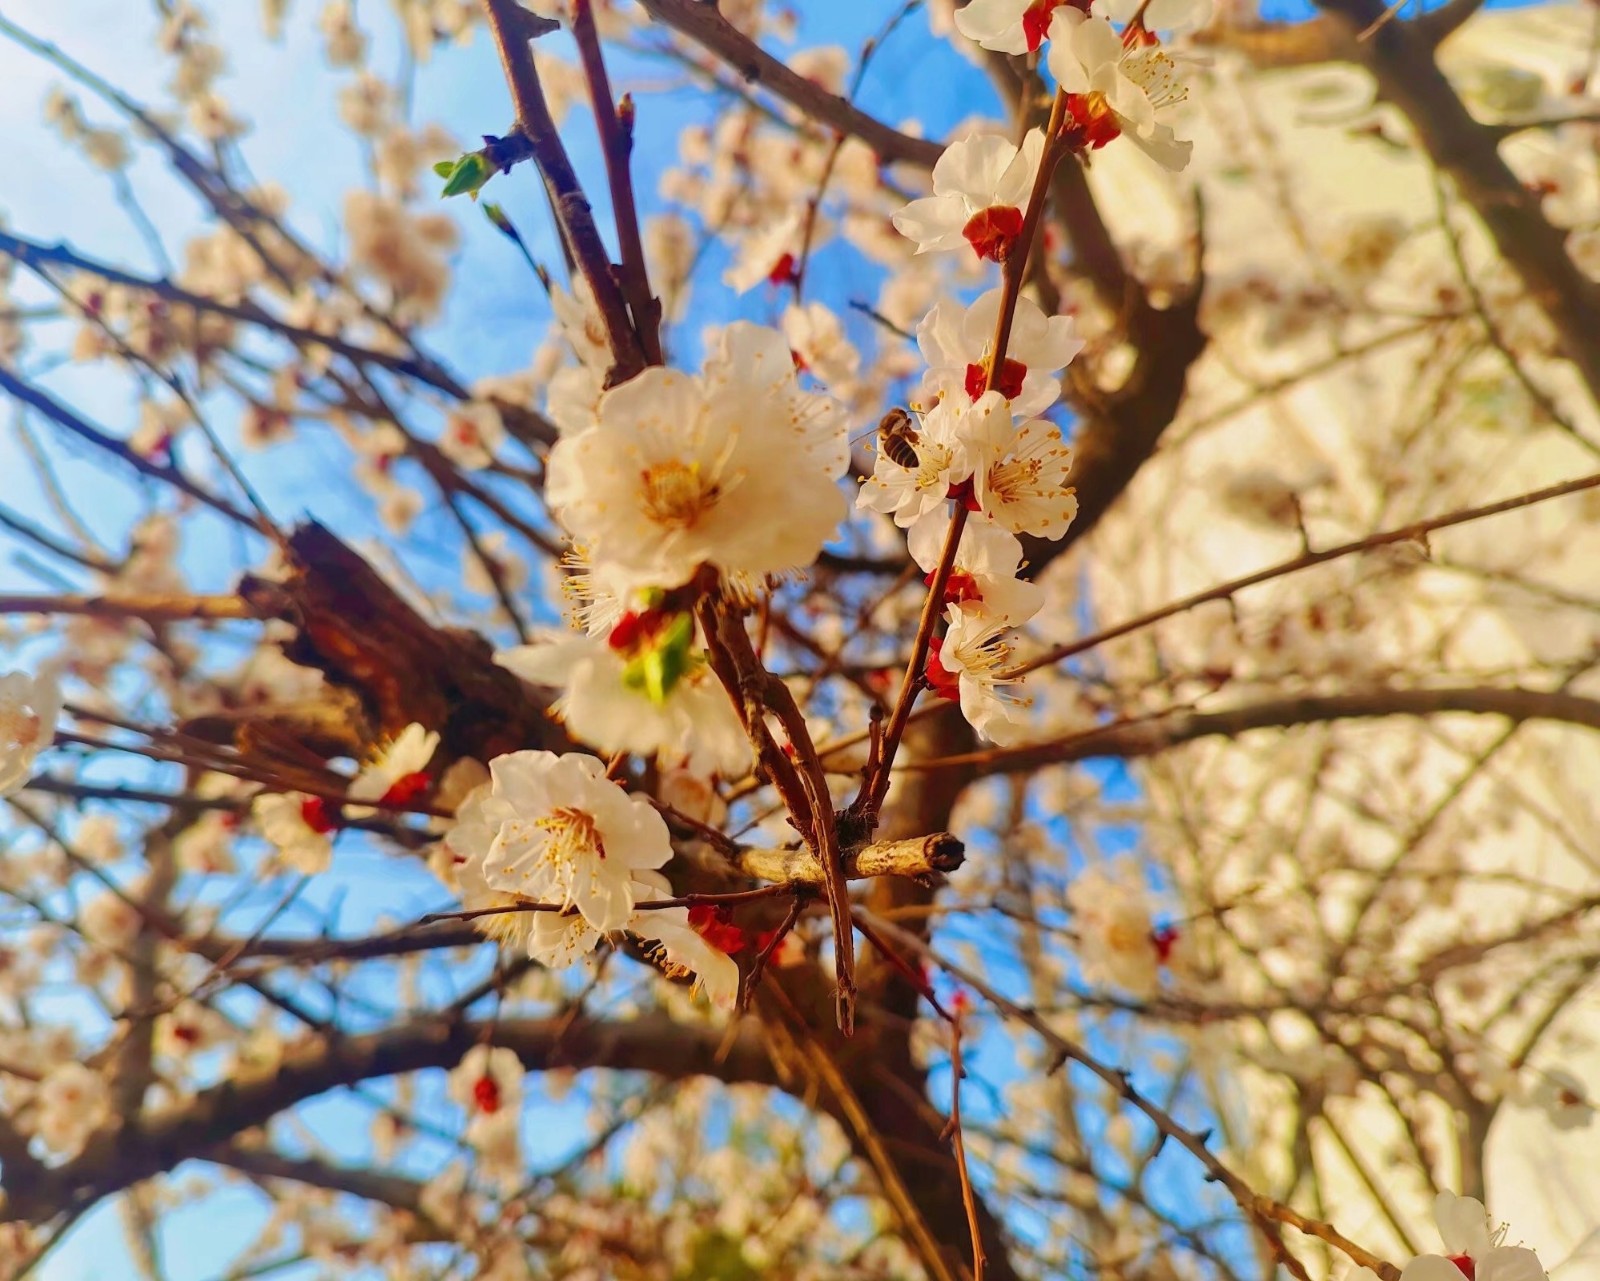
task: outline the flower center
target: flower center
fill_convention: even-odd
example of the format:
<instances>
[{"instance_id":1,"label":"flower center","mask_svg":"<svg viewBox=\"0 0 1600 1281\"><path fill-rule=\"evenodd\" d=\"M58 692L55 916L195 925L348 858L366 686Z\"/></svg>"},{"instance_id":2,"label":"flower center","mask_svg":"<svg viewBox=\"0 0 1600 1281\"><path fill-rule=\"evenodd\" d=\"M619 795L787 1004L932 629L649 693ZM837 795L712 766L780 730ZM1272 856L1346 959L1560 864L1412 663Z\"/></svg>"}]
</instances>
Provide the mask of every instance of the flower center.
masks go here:
<instances>
[{"instance_id":1,"label":"flower center","mask_svg":"<svg viewBox=\"0 0 1600 1281\"><path fill-rule=\"evenodd\" d=\"M397 806L407 805L427 790L430 780L428 774L422 771L414 771L401 776L393 782L385 792L381 799L385 803Z\"/></svg>"},{"instance_id":2,"label":"flower center","mask_svg":"<svg viewBox=\"0 0 1600 1281\"><path fill-rule=\"evenodd\" d=\"M571 865L592 855L604 859L606 855L604 845L593 816L584 811L568 807L559 807L533 822L533 826L546 834L542 855L543 861Z\"/></svg>"},{"instance_id":3,"label":"flower center","mask_svg":"<svg viewBox=\"0 0 1600 1281\"><path fill-rule=\"evenodd\" d=\"M745 930L734 921L731 910L723 906L701 904L690 908L687 913L689 926L709 944L726 955L735 955L745 950L750 944Z\"/></svg>"},{"instance_id":4,"label":"flower center","mask_svg":"<svg viewBox=\"0 0 1600 1281\"><path fill-rule=\"evenodd\" d=\"M1177 105L1187 99L1188 91L1179 78L1176 66L1171 57L1157 48L1126 54L1120 62L1121 73L1142 90L1153 108L1158 112Z\"/></svg>"},{"instance_id":5,"label":"flower center","mask_svg":"<svg viewBox=\"0 0 1600 1281\"><path fill-rule=\"evenodd\" d=\"M646 516L654 523L670 529L686 530L692 527L720 496L720 487L702 474L698 463L687 463L679 459L667 459L644 470L641 474L642 494L641 501Z\"/></svg>"},{"instance_id":6,"label":"flower center","mask_svg":"<svg viewBox=\"0 0 1600 1281\"><path fill-rule=\"evenodd\" d=\"M1021 210L1013 206L992 206L973 215L964 226L963 234L979 258L1000 263L1006 260L1022 230L1024 218Z\"/></svg>"}]
</instances>

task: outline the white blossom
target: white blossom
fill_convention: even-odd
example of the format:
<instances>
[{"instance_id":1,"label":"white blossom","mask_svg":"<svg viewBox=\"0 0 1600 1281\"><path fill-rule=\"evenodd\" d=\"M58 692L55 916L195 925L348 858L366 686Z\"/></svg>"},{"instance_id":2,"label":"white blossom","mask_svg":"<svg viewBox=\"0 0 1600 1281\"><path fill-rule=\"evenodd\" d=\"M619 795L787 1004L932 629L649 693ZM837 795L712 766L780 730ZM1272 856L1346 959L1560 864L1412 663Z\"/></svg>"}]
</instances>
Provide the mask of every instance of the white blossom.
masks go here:
<instances>
[{"instance_id":1,"label":"white blossom","mask_svg":"<svg viewBox=\"0 0 1600 1281\"><path fill-rule=\"evenodd\" d=\"M1018 741L1023 731L1027 702L1010 694L1010 689L1017 681L1005 674L1011 651L1002 638L1007 628L976 613L965 612L957 603L946 606L947 630L942 638L936 638L928 660L927 673L930 685L939 696L959 702L963 716L973 728L996 745L1006 746Z\"/></svg>"},{"instance_id":2,"label":"white blossom","mask_svg":"<svg viewBox=\"0 0 1600 1281\"><path fill-rule=\"evenodd\" d=\"M481 401L470 401L454 405L447 414L444 428L438 439L440 451L459 467L468 470L479 470L489 465L506 434L500 412L493 404Z\"/></svg>"},{"instance_id":3,"label":"white blossom","mask_svg":"<svg viewBox=\"0 0 1600 1281\"><path fill-rule=\"evenodd\" d=\"M54 1153L68 1157L76 1156L92 1134L110 1120L112 1114L110 1090L104 1076L86 1065L67 1061L52 1068L39 1084L35 1098L34 1131L41 1142Z\"/></svg>"},{"instance_id":4,"label":"white blossom","mask_svg":"<svg viewBox=\"0 0 1600 1281\"><path fill-rule=\"evenodd\" d=\"M347 788L347 795L354 801L385 801L395 804L402 804L418 795L427 785L426 770L438 747L440 734L413 722L373 756ZM350 806L351 814L358 817L367 816L374 812L370 806Z\"/></svg>"},{"instance_id":5,"label":"white blossom","mask_svg":"<svg viewBox=\"0 0 1600 1281\"><path fill-rule=\"evenodd\" d=\"M61 693L58 679L53 672L46 670L32 676L18 670L0 675L0 796L8 796L19 790L31 778L36 757L52 741L61 708Z\"/></svg>"},{"instance_id":6,"label":"white blossom","mask_svg":"<svg viewBox=\"0 0 1600 1281\"><path fill-rule=\"evenodd\" d=\"M695 985L715 1006L730 1010L736 1002L739 989L739 972L737 964L730 956L714 947L692 927L686 908L672 907L637 913L631 928L636 934L657 944L670 976L692 971L696 978Z\"/></svg>"},{"instance_id":7,"label":"white blossom","mask_svg":"<svg viewBox=\"0 0 1600 1281\"><path fill-rule=\"evenodd\" d=\"M965 524L946 588L946 601L991 624L1018 627L1041 609L1045 593L1037 584L1017 578L1022 560L1022 545L1015 535L978 515L971 516ZM931 575L940 561L949 523L941 513L930 513L912 526L907 535L907 547L918 566Z\"/></svg>"},{"instance_id":8,"label":"white blossom","mask_svg":"<svg viewBox=\"0 0 1600 1281\"><path fill-rule=\"evenodd\" d=\"M1052 12L1066 0L971 0L965 7L957 10L953 18L959 32L985 49L1008 54L1021 54L1036 51L1042 44L1048 32Z\"/></svg>"},{"instance_id":9,"label":"white blossom","mask_svg":"<svg viewBox=\"0 0 1600 1281\"><path fill-rule=\"evenodd\" d=\"M1193 144L1176 138L1171 126L1157 119L1159 114L1184 101L1188 93L1179 80L1172 58L1159 48L1134 40L1127 43L1104 18L1089 17L1073 7L1060 7L1051 19L1048 65L1060 88L1067 93L1071 127L1077 131L1082 146L1096 149L1123 135L1163 166L1175 171L1186 167Z\"/></svg>"},{"instance_id":10,"label":"white blossom","mask_svg":"<svg viewBox=\"0 0 1600 1281\"><path fill-rule=\"evenodd\" d=\"M332 844L326 810L319 799L298 793L264 793L252 800L252 816L265 839L272 844L287 865L306 876L326 871L331 861Z\"/></svg>"},{"instance_id":11,"label":"white blossom","mask_svg":"<svg viewBox=\"0 0 1600 1281\"><path fill-rule=\"evenodd\" d=\"M983 293L968 307L948 298L937 303L917 327L918 346L927 365L920 392L926 404L952 395L977 401L985 389L985 375L995 333L1002 291L999 287ZM1084 341L1077 336L1072 318L1065 316L1048 316L1028 298L1018 298L1004 358L994 387L1011 402L1011 412L1019 418L1043 413L1061 397L1058 373L1084 348Z\"/></svg>"},{"instance_id":12,"label":"white blossom","mask_svg":"<svg viewBox=\"0 0 1600 1281\"><path fill-rule=\"evenodd\" d=\"M912 201L893 216L894 226L904 235L918 244L917 252L958 249L966 243L980 260L1005 261L1022 230L1024 212L1043 156L1044 140L1042 129L1029 130L1020 149L1002 136L976 133L947 146L932 172L934 195Z\"/></svg>"},{"instance_id":13,"label":"white blossom","mask_svg":"<svg viewBox=\"0 0 1600 1281\"><path fill-rule=\"evenodd\" d=\"M1053 538L1064 532L1078 511L1074 490L1065 483L1073 459L1056 426L1042 419L1031 420L1012 430L1000 393L991 391L973 406L975 430L962 435L974 484L974 498L980 511L1014 533Z\"/></svg>"},{"instance_id":14,"label":"white blossom","mask_svg":"<svg viewBox=\"0 0 1600 1281\"><path fill-rule=\"evenodd\" d=\"M1401 1270L1401 1281L1532 1281L1547 1281L1547 1274L1534 1251L1523 1247L1508 1247L1503 1244L1507 1229L1504 1225L1492 1225L1482 1201L1441 1190L1434 1200L1434 1215L1446 1253L1416 1256ZM1353 1274L1351 1281L1378 1281L1375 1272L1364 1267Z\"/></svg>"},{"instance_id":15,"label":"white blossom","mask_svg":"<svg viewBox=\"0 0 1600 1281\"><path fill-rule=\"evenodd\" d=\"M837 395L846 395L860 370L860 354L846 335L839 317L822 303L813 301L802 305L791 304L784 312L781 324L786 338L800 366Z\"/></svg>"},{"instance_id":16,"label":"white blossom","mask_svg":"<svg viewBox=\"0 0 1600 1281\"><path fill-rule=\"evenodd\" d=\"M1542 1071L1529 1097L1529 1103L1545 1112L1554 1126L1560 1130L1583 1129L1592 1124L1595 1116L1595 1108L1588 1096L1588 1086L1570 1072L1555 1068Z\"/></svg>"},{"instance_id":17,"label":"white blossom","mask_svg":"<svg viewBox=\"0 0 1600 1281\"><path fill-rule=\"evenodd\" d=\"M525 1069L515 1051L507 1047L479 1044L472 1047L447 1077L447 1093L452 1100L472 1114L496 1115L506 1111L516 1113L521 1105Z\"/></svg>"},{"instance_id":18,"label":"white blossom","mask_svg":"<svg viewBox=\"0 0 1600 1281\"><path fill-rule=\"evenodd\" d=\"M848 464L848 444L832 401L798 389L787 343L779 333L741 322L725 328L699 377L652 367L602 396L595 425L556 442L549 459L545 497L558 518L592 558L638 586L672 587L686 582L703 562L729 573L760 576L810 565L843 516L846 502L836 483Z\"/></svg>"},{"instance_id":19,"label":"white blossom","mask_svg":"<svg viewBox=\"0 0 1600 1281\"><path fill-rule=\"evenodd\" d=\"M1076 953L1084 980L1093 987L1119 989L1140 998L1154 994L1160 984L1160 959L1148 897L1142 887L1129 881L1137 873L1112 877L1096 867L1077 876L1067 888L1066 897L1077 939Z\"/></svg>"},{"instance_id":20,"label":"white blossom","mask_svg":"<svg viewBox=\"0 0 1600 1281\"><path fill-rule=\"evenodd\" d=\"M574 753L561 756L545 751L518 751L490 762L491 786L465 803L446 839L458 855L479 864L486 889L537 902L575 908L594 929L603 932L624 927L632 914L635 900L632 872L660 867L673 856L666 824L645 799L630 795L605 777L604 765L593 757Z\"/></svg>"},{"instance_id":21,"label":"white blossom","mask_svg":"<svg viewBox=\"0 0 1600 1281\"><path fill-rule=\"evenodd\" d=\"M1137 15L1145 31L1177 34L1202 29L1210 22L1214 7L1213 0L1093 0L1090 13L1120 25L1130 23Z\"/></svg>"},{"instance_id":22,"label":"white blossom","mask_svg":"<svg viewBox=\"0 0 1600 1281\"><path fill-rule=\"evenodd\" d=\"M907 529L924 517L943 508L952 488L972 477L973 458L979 454L968 442L1008 437L1012 431L1012 418L1005 399L996 391L973 403L962 397L945 398L931 408L915 425L918 466L907 469L880 449L871 475L856 496L858 507L892 515L896 524Z\"/></svg>"}]
</instances>

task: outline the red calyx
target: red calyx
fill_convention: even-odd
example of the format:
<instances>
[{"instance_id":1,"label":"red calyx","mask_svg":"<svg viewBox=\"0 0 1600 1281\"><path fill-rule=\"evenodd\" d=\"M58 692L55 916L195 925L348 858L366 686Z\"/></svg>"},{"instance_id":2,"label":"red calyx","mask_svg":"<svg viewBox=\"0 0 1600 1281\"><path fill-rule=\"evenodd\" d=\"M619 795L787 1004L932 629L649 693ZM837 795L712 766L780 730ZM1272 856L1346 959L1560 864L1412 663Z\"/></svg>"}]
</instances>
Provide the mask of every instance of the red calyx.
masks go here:
<instances>
[{"instance_id":1,"label":"red calyx","mask_svg":"<svg viewBox=\"0 0 1600 1281\"><path fill-rule=\"evenodd\" d=\"M1067 111L1074 123L1069 131L1079 149L1098 149L1120 136L1121 129L1116 117L1101 94L1068 94L1067 99Z\"/></svg>"},{"instance_id":2,"label":"red calyx","mask_svg":"<svg viewBox=\"0 0 1600 1281\"><path fill-rule=\"evenodd\" d=\"M386 804L401 806L408 804L426 791L430 784L429 776L423 771L415 771L400 777L390 786L381 799Z\"/></svg>"},{"instance_id":3,"label":"red calyx","mask_svg":"<svg viewBox=\"0 0 1600 1281\"><path fill-rule=\"evenodd\" d=\"M947 492L947 498L960 502L969 511L980 511L981 507L976 498L973 479L968 479L949 486Z\"/></svg>"},{"instance_id":4,"label":"red calyx","mask_svg":"<svg viewBox=\"0 0 1600 1281\"><path fill-rule=\"evenodd\" d=\"M952 701L959 701L959 679L942 664L941 653L942 638L935 637L930 639L930 648L925 670L926 679L929 687L940 697Z\"/></svg>"},{"instance_id":5,"label":"red calyx","mask_svg":"<svg viewBox=\"0 0 1600 1281\"><path fill-rule=\"evenodd\" d=\"M473 1085L473 1096L474 1106L482 1113L492 1115L498 1112L501 1106L501 1091L496 1081L487 1074L480 1077Z\"/></svg>"},{"instance_id":6,"label":"red calyx","mask_svg":"<svg viewBox=\"0 0 1600 1281\"><path fill-rule=\"evenodd\" d=\"M1150 938L1160 964L1167 965L1170 961L1172 953L1181 936L1177 928L1170 925L1164 925L1152 931Z\"/></svg>"},{"instance_id":7,"label":"red calyx","mask_svg":"<svg viewBox=\"0 0 1600 1281\"><path fill-rule=\"evenodd\" d=\"M1022 25L1029 52L1036 52L1046 38L1053 11L1062 4L1064 0L1035 0L1022 15ZM1078 7L1082 7L1087 12L1086 4Z\"/></svg>"},{"instance_id":8,"label":"red calyx","mask_svg":"<svg viewBox=\"0 0 1600 1281\"><path fill-rule=\"evenodd\" d=\"M1005 261L1021 233L1024 219L1022 211L1014 206L992 206L972 216L963 228L963 234L979 258L999 263Z\"/></svg>"},{"instance_id":9,"label":"red calyx","mask_svg":"<svg viewBox=\"0 0 1600 1281\"><path fill-rule=\"evenodd\" d=\"M1003 362L991 388L1000 392L1008 400L1014 399L1021 393L1023 381L1028 371L1027 364L1006 357ZM987 372L983 363L968 363L965 379L965 389L971 400L975 402L990 388L987 377Z\"/></svg>"},{"instance_id":10,"label":"red calyx","mask_svg":"<svg viewBox=\"0 0 1600 1281\"><path fill-rule=\"evenodd\" d=\"M608 646L614 651L631 654L645 644L661 627L667 616L662 610L652 608L639 611L627 611L614 625L608 637Z\"/></svg>"},{"instance_id":11,"label":"red calyx","mask_svg":"<svg viewBox=\"0 0 1600 1281\"><path fill-rule=\"evenodd\" d=\"M768 274L768 282L774 286L793 285L798 279L796 271L797 261L795 255L791 252L786 252L781 255Z\"/></svg>"},{"instance_id":12,"label":"red calyx","mask_svg":"<svg viewBox=\"0 0 1600 1281\"><path fill-rule=\"evenodd\" d=\"M303 822L314 832L324 836L339 826L326 801L320 797L308 796L301 801L300 814Z\"/></svg>"},{"instance_id":13,"label":"red calyx","mask_svg":"<svg viewBox=\"0 0 1600 1281\"><path fill-rule=\"evenodd\" d=\"M1464 1255L1449 1256L1450 1260L1468 1281L1475 1281L1475 1262L1470 1256Z\"/></svg>"},{"instance_id":14,"label":"red calyx","mask_svg":"<svg viewBox=\"0 0 1600 1281\"><path fill-rule=\"evenodd\" d=\"M190 1024L178 1024L172 1028L172 1035L175 1040L186 1045L193 1045L199 1042L200 1036L199 1030Z\"/></svg>"},{"instance_id":15,"label":"red calyx","mask_svg":"<svg viewBox=\"0 0 1600 1281\"><path fill-rule=\"evenodd\" d=\"M713 947L729 955L735 955L745 950L750 941L746 931L735 923L730 909L715 905L701 904L689 908L687 913L690 926Z\"/></svg>"},{"instance_id":16,"label":"red calyx","mask_svg":"<svg viewBox=\"0 0 1600 1281\"><path fill-rule=\"evenodd\" d=\"M944 595L944 603L963 603L971 601L982 601L983 597L976 579L970 574L960 571L953 571L946 583ZM934 572L929 572L924 579L925 584L931 587L935 576Z\"/></svg>"}]
</instances>

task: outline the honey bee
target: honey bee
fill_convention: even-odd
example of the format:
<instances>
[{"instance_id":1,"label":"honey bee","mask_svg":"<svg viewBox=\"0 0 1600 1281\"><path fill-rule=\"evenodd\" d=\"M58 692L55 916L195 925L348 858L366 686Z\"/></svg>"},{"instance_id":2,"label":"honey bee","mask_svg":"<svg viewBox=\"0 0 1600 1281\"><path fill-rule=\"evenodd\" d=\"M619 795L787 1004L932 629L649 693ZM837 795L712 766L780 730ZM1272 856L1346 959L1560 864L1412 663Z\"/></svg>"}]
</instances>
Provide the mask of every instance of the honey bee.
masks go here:
<instances>
[{"instance_id":1,"label":"honey bee","mask_svg":"<svg viewBox=\"0 0 1600 1281\"><path fill-rule=\"evenodd\" d=\"M913 425L913 419L905 409L896 407L883 416L877 428L878 449L894 463L908 470L914 470L920 466L920 459L916 449L920 437Z\"/></svg>"}]
</instances>

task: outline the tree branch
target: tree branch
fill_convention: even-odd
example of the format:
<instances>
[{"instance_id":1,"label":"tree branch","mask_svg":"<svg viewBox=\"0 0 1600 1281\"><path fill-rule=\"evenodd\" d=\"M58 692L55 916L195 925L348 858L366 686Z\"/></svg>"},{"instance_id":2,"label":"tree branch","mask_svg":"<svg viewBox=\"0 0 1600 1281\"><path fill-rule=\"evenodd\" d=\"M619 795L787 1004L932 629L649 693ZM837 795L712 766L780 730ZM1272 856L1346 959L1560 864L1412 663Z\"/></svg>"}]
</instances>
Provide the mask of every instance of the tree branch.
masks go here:
<instances>
[{"instance_id":1,"label":"tree branch","mask_svg":"<svg viewBox=\"0 0 1600 1281\"><path fill-rule=\"evenodd\" d=\"M525 11L513 0L482 0L516 110L516 127L532 148L568 246L589 285L597 309L605 325L614 363L607 379L607 386L622 383L642 369L646 361L590 206L548 108L531 51Z\"/></svg>"},{"instance_id":2,"label":"tree branch","mask_svg":"<svg viewBox=\"0 0 1600 1281\"><path fill-rule=\"evenodd\" d=\"M6 367L0 365L0 389L21 403L30 406L73 435L126 464L141 474L168 484L238 524L254 529L261 528L257 520L194 482L174 467L153 462L134 451L126 443L111 436L92 425L42 390L24 381Z\"/></svg>"},{"instance_id":3,"label":"tree branch","mask_svg":"<svg viewBox=\"0 0 1600 1281\"><path fill-rule=\"evenodd\" d=\"M1600 701L1567 692L1470 686L1431 688L1378 688L1325 695L1309 694L1267 699L1213 712L1178 711L1101 727L1045 744L972 753L903 766L911 770L973 769L982 774L1031 770L1045 765L1103 757L1133 758L1154 755L1200 738L1215 736L1236 737L1257 729L1278 729L1341 720L1460 713L1501 716L1513 721L1550 720L1600 731Z\"/></svg>"},{"instance_id":4,"label":"tree branch","mask_svg":"<svg viewBox=\"0 0 1600 1281\"><path fill-rule=\"evenodd\" d=\"M207 1153L244 1130L264 1124L281 1111L337 1088L373 1078L426 1069L454 1067L472 1046L485 1041L513 1049L529 1070L600 1067L651 1072L672 1079L706 1075L729 1081L777 1084L776 1073L754 1028L730 1038L721 1028L684 1026L662 1013L624 1022L605 1023L569 1018L475 1022L420 1022L362 1036L334 1037L288 1050L280 1064L233 1076L164 1113L123 1118L121 1124L96 1135L76 1158L24 1183L16 1183L6 1170L4 1220L46 1221Z\"/></svg>"},{"instance_id":5,"label":"tree branch","mask_svg":"<svg viewBox=\"0 0 1600 1281\"><path fill-rule=\"evenodd\" d=\"M810 118L866 142L884 162L905 162L930 169L943 152L945 144L904 134L854 107L851 103L801 76L752 41L722 16L715 4L697 0L640 0L641 6L655 19L697 42L734 68L746 81L760 84Z\"/></svg>"}]
</instances>

